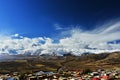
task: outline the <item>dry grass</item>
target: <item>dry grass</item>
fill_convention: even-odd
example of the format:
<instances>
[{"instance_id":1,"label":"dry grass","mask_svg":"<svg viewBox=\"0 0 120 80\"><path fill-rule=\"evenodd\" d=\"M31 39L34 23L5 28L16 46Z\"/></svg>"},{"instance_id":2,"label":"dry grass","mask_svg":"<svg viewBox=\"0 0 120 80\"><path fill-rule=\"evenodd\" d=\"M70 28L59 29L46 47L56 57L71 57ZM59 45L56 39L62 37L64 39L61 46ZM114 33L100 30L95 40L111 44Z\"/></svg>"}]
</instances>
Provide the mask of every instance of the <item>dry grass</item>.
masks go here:
<instances>
[{"instance_id":1,"label":"dry grass","mask_svg":"<svg viewBox=\"0 0 120 80\"><path fill-rule=\"evenodd\" d=\"M0 71L4 73L8 72L8 73L12 71L17 71L22 72L20 71L28 72L30 72L28 71L33 72L41 70L53 71L57 71L58 68L62 66L64 66L69 70L78 70L89 69L93 70L101 68L110 69L120 69L120 52L116 53L114 53L108 54L109 53L101 54L90 54L86 56L84 56L86 55L77 57L73 56L61 57L55 58L53 57L49 58L45 59L47 58L42 58L42 59L37 57L33 59L32 58L28 60L29 59L19 60L12 61L6 62L0 62Z\"/></svg>"}]
</instances>

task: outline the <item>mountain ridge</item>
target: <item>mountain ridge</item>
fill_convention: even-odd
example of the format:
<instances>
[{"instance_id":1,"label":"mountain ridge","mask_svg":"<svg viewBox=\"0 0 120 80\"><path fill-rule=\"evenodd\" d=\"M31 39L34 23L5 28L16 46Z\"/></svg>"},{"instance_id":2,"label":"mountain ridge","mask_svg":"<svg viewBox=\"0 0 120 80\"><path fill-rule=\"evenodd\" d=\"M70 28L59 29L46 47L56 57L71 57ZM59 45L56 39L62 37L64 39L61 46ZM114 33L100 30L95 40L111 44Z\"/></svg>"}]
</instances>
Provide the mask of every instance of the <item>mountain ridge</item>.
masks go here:
<instances>
[{"instance_id":1,"label":"mountain ridge","mask_svg":"<svg viewBox=\"0 0 120 80\"><path fill-rule=\"evenodd\" d=\"M24 72L29 72L29 73L43 70L44 71L52 71L56 72L58 68L62 67L60 66L64 66L68 69L66 70L82 70L89 69L95 71L93 70L102 69L119 69L120 71L120 52L113 52L111 53L92 54L84 54L80 56L69 55L59 56L50 56L52 55L48 56L44 55L40 56L34 56L28 55L30 56L22 55L10 55L7 57L12 57L5 60L4 58L4 60L0 60L1 61L0 64L0 69L2 73L8 73L12 71L13 71L17 72L15 71L26 73Z\"/></svg>"}]
</instances>

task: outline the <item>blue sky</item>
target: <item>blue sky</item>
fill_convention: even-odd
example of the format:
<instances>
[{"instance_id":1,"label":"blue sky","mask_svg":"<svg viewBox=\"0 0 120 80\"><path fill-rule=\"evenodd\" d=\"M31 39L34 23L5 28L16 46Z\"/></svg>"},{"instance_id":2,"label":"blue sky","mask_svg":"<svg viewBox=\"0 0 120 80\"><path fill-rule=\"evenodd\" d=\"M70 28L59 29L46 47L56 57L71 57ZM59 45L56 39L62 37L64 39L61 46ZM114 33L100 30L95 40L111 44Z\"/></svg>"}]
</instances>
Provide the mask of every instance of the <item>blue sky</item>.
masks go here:
<instances>
[{"instance_id":1,"label":"blue sky","mask_svg":"<svg viewBox=\"0 0 120 80\"><path fill-rule=\"evenodd\" d=\"M76 27L81 28L84 30L91 30L93 29L98 25L104 24L105 22L113 19L119 18L120 10L120 1L118 0L95 0L0 0L0 28L1 34L12 34L16 33L30 37L46 36L51 37L55 35L53 34L58 34L59 32L59 30L56 31L55 27L55 23L56 24L63 28L71 28Z\"/></svg>"},{"instance_id":2,"label":"blue sky","mask_svg":"<svg viewBox=\"0 0 120 80\"><path fill-rule=\"evenodd\" d=\"M44 1L44 4L42 3L43 1L38 1L22 0L1 0L0 3L0 30L1 28L2 32L6 32L7 33L8 31L8 35L10 33L18 33L23 35L27 35L31 37L34 37L39 35L39 36L43 35L41 36L45 35L45 36L49 34L49 32L52 32L52 26L53 24L51 20L52 20L49 16L44 13L44 10L46 6ZM31 36L32 35L34 36Z\"/></svg>"}]
</instances>

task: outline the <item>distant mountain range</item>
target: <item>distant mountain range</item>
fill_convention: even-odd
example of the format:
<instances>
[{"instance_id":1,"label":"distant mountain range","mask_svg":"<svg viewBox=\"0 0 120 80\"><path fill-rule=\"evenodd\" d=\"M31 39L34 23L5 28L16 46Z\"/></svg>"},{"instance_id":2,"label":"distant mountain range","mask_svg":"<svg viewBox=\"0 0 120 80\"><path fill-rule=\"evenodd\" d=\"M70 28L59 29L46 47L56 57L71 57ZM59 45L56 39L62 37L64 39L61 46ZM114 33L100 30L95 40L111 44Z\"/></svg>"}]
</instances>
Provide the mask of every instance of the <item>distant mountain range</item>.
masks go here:
<instances>
[{"instance_id":1,"label":"distant mountain range","mask_svg":"<svg viewBox=\"0 0 120 80\"><path fill-rule=\"evenodd\" d=\"M79 49L79 51L74 52L76 51L62 51L64 50L58 51L52 51L44 53L42 53L43 50L42 49L38 49L34 51L32 50L25 50L21 52L23 53L17 53L17 50L9 50L8 53L0 53L0 56L11 55L24 55L28 56L33 55L33 56L37 55L42 56L40 55L45 55L58 56L62 56L67 54L71 54L77 56L79 56L83 54L89 53L90 54L94 54L107 53L115 52L120 51L119 49L114 50L110 49L112 50L108 49L110 50L104 50L100 49L102 50L92 49L93 48L89 49L91 48L87 49Z\"/></svg>"}]
</instances>

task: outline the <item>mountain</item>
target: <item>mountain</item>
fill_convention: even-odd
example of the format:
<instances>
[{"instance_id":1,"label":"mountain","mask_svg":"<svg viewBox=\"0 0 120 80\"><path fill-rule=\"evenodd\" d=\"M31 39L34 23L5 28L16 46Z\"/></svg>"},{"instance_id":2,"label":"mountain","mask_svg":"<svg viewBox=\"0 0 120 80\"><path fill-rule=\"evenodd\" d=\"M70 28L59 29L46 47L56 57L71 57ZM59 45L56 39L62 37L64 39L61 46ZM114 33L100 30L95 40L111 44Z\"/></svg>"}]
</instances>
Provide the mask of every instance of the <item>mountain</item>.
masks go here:
<instances>
[{"instance_id":1,"label":"mountain","mask_svg":"<svg viewBox=\"0 0 120 80\"><path fill-rule=\"evenodd\" d=\"M120 52L112 52L114 53L109 53L93 54L87 54L79 56L75 56L70 54L70 52L68 55L62 56L47 56L49 55L45 56L44 55L42 56L33 56L17 55L11 55L7 56L12 58L11 59L7 59L0 62L0 69L1 73L9 73L13 71L17 71L23 73L28 72L26 73L30 73L43 70L44 71L52 71L56 72L58 68L62 67L60 66L66 66L64 67L68 70L82 70L89 69L95 71L93 70L102 69L119 69L120 71Z\"/></svg>"},{"instance_id":2,"label":"mountain","mask_svg":"<svg viewBox=\"0 0 120 80\"><path fill-rule=\"evenodd\" d=\"M12 49L7 51L3 53L4 52L0 53L0 55L21 55L19 54L24 55L29 55L27 56L32 55L39 55L37 56L44 55L50 55L54 56L52 55L57 56L63 56L68 54L69 53L76 56L79 56L83 54L89 53L90 54L95 53L93 54L105 53L109 52L108 53L119 51L120 51L119 49L110 49L112 48L108 49L100 49L90 48L86 47L88 48L85 47L84 49L80 49L75 51L76 50L68 50L68 51L63 49L59 49L53 50L55 49L48 50L50 49L46 50L48 49L37 49L33 50L35 49L31 50L33 49L29 50L22 50L20 53L19 50Z\"/></svg>"}]
</instances>

